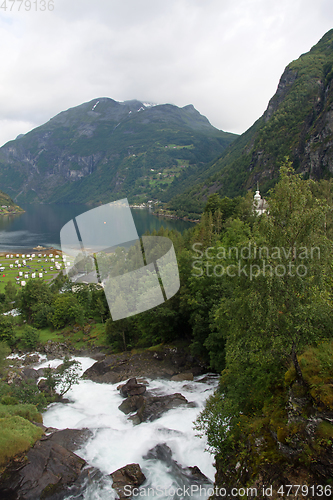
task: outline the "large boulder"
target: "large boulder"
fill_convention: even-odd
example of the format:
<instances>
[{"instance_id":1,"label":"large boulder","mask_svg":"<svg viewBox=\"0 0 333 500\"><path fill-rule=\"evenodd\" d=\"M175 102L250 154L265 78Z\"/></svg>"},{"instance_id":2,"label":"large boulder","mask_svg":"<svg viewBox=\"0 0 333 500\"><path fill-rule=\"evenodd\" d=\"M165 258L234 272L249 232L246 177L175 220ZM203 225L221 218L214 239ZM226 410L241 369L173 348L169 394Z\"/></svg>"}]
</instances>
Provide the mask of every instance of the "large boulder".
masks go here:
<instances>
[{"instance_id":1,"label":"large boulder","mask_svg":"<svg viewBox=\"0 0 333 500\"><path fill-rule=\"evenodd\" d=\"M120 499L129 498L132 494L133 488L137 488L142 485L146 478L142 472L139 464L132 463L134 464L129 464L117 470L110 474L113 480L113 484L112 486L116 491Z\"/></svg>"},{"instance_id":2,"label":"large boulder","mask_svg":"<svg viewBox=\"0 0 333 500\"><path fill-rule=\"evenodd\" d=\"M180 373L175 375L171 377L171 381L193 381L193 373L189 372L185 373Z\"/></svg>"},{"instance_id":3,"label":"large boulder","mask_svg":"<svg viewBox=\"0 0 333 500\"><path fill-rule=\"evenodd\" d=\"M145 398L141 395L137 395L139 396L133 396L128 398L124 400L118 408L124 413L127 414L132 413L140 409L145 403Z\"/></svg>"},{"instance_id":4,"label":"large boulder","mask_svg":"<svg viewBox=\"0 0 333 500\"><path fill-rule=\"evenodd\" d=\"M129 396L136 396L144 394L146 390L146 386L143 384L138 384L137 380L136 378L132 378L128 380L126 384L122 385L119 387L120 393L125 398Z\"/></svg>"},{"instance_id":5,"label":"large boulder","mask_svg":"<svg viewBox=\"0 0 333 500\"><path fill-rule=\"evenodd\" d=\"M55 342L50 340L48 340L44 346L44 350L47 355L48 359L54 359L58 358L61 359L65 357L65 356L68 352L68 347L66 343Z\"/></svg>"},{"instance_id":6,"label":"large boulder","mask_svg":"<svg viewBox=\"0 0 333 500\"><path fill-rule=\"evenodd\" d=\"M153 448L149 450L147 454L143 458L146 460L155 460L163 462L167 465L168 469L176 479L180 486L184 486L194 484L207 485L211 485L213 484L211 480L201 472L201 470L196 466L185 467L177 463L172 457L172 451L166 443L162 443L157 445Z\"/></svg>"},{"instance_id":7,"label":"large boulder","mask_svg":"<svg viewBox=\"0 0 333 500\"><path fill-rule=\"evenodd\" d=\"M135 405L140 405L135 414L128 418L133 421L134 424L138 424L145 421L153 421L159 418L167 411L174 408L185 405L188 406L193 406L193 404L188 402L186 398L179 393L174 393L176 394L161 396L153 396L149 395L135 401ZM120 404L119 410L120 409L123 411Z\"/></svg>"},{"instance_id":8,"label":"large boulder","mask_svg":"<svg viewBox=\"0 0 333 500\"><path fill-rule=\"evenodd\" d=\"M37 370L27 367L26 367L21 370L21 374L22 378L24 381L31 380L35 382L37 382L37 380L39 377Z\"/></svg>"},{"instance_id":9,"label":"large boulder","mask_svg":"<svg viewBox=\"0 0 333 500\"><path fill-rule=\"evenodd\" d=\"M88 469L82 472L86 462L70 450L77 449L92 433L87 430L73 430L68 429L54 433L36 442L34 446L24 455L15 459L9 463L0 478L0 499L36 500L41 498L51 500L61 500L69 495L69 488L79 489L78 484L83 483L83 479L89 473Z\"/></svg>"}]
</instances>

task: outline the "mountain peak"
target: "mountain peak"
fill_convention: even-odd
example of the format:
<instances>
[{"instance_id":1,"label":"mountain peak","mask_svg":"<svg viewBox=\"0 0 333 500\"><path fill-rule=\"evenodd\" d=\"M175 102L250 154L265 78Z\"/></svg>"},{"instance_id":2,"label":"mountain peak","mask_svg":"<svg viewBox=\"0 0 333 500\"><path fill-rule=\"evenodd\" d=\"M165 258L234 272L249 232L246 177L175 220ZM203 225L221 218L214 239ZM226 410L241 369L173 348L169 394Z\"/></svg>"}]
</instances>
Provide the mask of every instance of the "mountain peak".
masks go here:
<instances>
[{"instance_id":1,"label":"mountain peak","mask_svg":"<svg viewBox=\"0 0 333 500\"><path fill-rule=\"evenodd\" d=\"M186 178L188 172L193 173L220 154L236 136L217 130L191 104L182 108L169 104L154 105L136 99L119 102L107 97L100 97L61 112L46 123L0 148L0 182L11 195L25 202L105 202L127 197L134 201L139 195L144 200L166 196L167 191L177 187L176 179L180 176Z\"/></svg>"}]
</instances>

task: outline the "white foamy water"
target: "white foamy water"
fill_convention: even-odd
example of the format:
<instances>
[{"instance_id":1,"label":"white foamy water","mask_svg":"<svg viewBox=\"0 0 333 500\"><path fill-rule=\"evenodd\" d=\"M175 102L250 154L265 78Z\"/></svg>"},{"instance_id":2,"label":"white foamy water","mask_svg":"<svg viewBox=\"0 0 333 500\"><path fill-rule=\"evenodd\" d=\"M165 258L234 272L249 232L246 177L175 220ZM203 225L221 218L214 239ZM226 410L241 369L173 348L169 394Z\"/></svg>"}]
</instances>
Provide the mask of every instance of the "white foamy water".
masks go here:
<instances>
[{"instance_id":1,"label":"white foamy water","mask_svg":"<svg viewBox=\"0 0 333 500\"><path fill-rule=\"evenodd\" d=\"M198 382L202 377L196 377L194 381L177 382L162 380L148 380L149 384L147 390L157 395L180 393L189 401L195 402L197 406L193 408L182 407L170 410L153 422L144 422L135 426L118 408L124 399L117 389L118 384L100 384L85 380L80 380L79 384L72 387L66 395L70 403L52 403L43 415L44 425L60 429L71 428L75 429L90 428L94 434L77 453L91 466L98 468L105 476L98 483L88 485L83 497L68 496L68 499L80 498L86 500L112 500L116 497L109 474L130 463L138 463L147 479L140 489L140 497L165 499L187 497L175 492L177 488L183 485L164 462L143 458L155 445L165 443L172 451L172 458L184 467L197 466L213 482L215 472L212 455L205 451L206 441L197 437L192 424L203 407L205 401L215 388L218 380L216 376L210 376L207 382ZM95 361L89 358L75 358L83 364L82 372L92 365ZM208 498L209 494L196 495L191 491L190 498ZM56 366L57 360L53 360L52 365ZM42 366L47 366L46 361Z\"/></svg>"}]
</instances>

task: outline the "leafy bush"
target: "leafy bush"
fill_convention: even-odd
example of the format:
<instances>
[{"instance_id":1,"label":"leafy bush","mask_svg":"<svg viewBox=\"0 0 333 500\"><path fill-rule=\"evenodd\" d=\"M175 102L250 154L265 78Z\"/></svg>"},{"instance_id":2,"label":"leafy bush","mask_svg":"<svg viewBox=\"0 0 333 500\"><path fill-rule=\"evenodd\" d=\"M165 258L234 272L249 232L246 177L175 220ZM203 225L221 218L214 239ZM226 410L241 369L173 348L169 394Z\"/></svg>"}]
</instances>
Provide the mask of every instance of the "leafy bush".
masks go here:
<instances>
[{"instance_id":1,"label":"leafy bush","mask_svg":"<svg viewBox=\"0 0 333 500\"><path fill-rule=\"evenodd\" d=\"M3 396L0 400L0 404L5 405L14 405L18 404L18 400L12 396L6 395L7 396Z\"/></svg>"},{"instance_id":2,"label":"leafy bush","mask_svg":"<svg viewBox=\"0 0 333 500\"><path fill-rule=\"evenodd\" d=\"M9 385L3 382L0 382L0 398L7 396L10 396L14 398L21 404L30 404L37 408L37 410L41 411L45 409L47 405L47 401L43 393L40 392L37 386L34 382L23 382L17 386L13 384Z\"/></svg>"},{"instance_id":3,"label":"leafy bush","mask_svg":"<svg viewBox=\"0 0 333 500\"><path fill-rule=\"evenodd\" d=\"M8 363L7 357L10 353L10 349L8 345L4 342L0 342L0 374L1 374Z\"/></svg>"}]
</instances>

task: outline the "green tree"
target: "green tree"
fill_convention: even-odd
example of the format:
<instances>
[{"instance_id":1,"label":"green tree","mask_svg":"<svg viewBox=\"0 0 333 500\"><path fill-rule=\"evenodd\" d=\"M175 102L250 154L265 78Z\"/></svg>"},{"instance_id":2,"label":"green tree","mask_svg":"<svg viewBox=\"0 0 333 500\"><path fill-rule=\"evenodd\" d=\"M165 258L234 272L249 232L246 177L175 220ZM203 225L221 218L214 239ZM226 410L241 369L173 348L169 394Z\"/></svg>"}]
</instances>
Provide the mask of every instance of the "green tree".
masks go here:
<instances>
[{"instance_id":1,"label":"green tree","mask_svg":"<svg viewBox=\"0 0 333 500\"><path fill-rule=\"evenodd\" d=\"M32 350L36 348L38 344L39 340L39 333L37 329L27 324L24 328L22 338L23 343L24 343L27 348Z\"/></svg>"},{"instance_id":2,"label":"green tree","mask_svg":"<svg viewBox=\"0 0 333 500\"><path fill-rule=\"evenodd\" d=\"M70 390L72 386L79 383L80 371L82 365L79 361L75 360L70 360L68 356L65 356L63 363L55 370L48 368L46 370L46 383L50 390L51 394L57 393L61 398Z\"/></svg>"},{"instance_id":3,"label":"green tree","mask_svg":"<svg viewBox=\"0 0 333 500\"><path fill-rule=\"evenodd\" d=\"M8 344L9 346L13 346L15 342L14 327L14 318L10 315L4 315L0 314L0 342L4 342Z\"/></svg>"},{"instance_id":4,"label":"green tree","mask_svg":"<svg viewBox=\"0 0 333 500\"><path fill-rule=\"evenodd\" d=\"M125 318L114 321L110 317L105 323L105 332L107 340L115 349L120 350L127 350L127 344L131 334L133 330L132 326L133 322L133 318Z\"/></svg>"},{"instance_id":5,"label":"green tree","mask_svg":"<svg viewBox=\"0 0 333 500\"><path fill-rule=\"evenodd\" d=\"M226 366L222 373L219 390L207 404L197 423L199 429L206 431L209 444L222 456L226 446L234 446L241 420L249 418L254 414L261 415L278 390L284 388L284 374L292 362L297 382L307 388L298 357L308 344L313 346L333 337L331 318L333 313L331 268L332 256L332 244L327 238L325 230L325 216L330 209L327 203L313 196L313 186L311 181L306 181L294 173L288 160L281 168L281 179L268 197L269 213L262 215L249 225L251 229L245 248L247 252L239 252L238 261L241 272L228 278L232 286L232 294L222 297L214 315L214 328L205 342L217 367L218 360L214 354L225 343Z\"/></svg>"},{"instance_id":6,"label":"green tree","mask_svg":"<svg viewBox=\"0 0 333 500\"><path fill-rule=\"evenodd\" d=\"M42 304L51 304L53 297L53 295L48 284L41 279L37 279L33 280L28 280L25 287L22 287L18 295L18 307L24 319L26 319L29 324L33 323L34 317L38 312Z\"/></svg>"},{"instance_id":7,"label":"green tree","mask_svg":"<svg viewBox=\"0 0 333 500\"><path fill-rule=\"evenodd\" d=\"M9 346L4 342L0 342L0 374L4 374L3 373L8 364L7 356L11 353Z\"/></svg>"},{"instance_id":8,"label":"green tree","mask_svg":"<svg viewBox=\"0 0 333 500\"><path fill-rule=\"evenodd\" d=\"M53 302L53 313L50 317L50 320L53 326L58 329L62 328L68 324L78 323L83 325L85 313L83 306L79 302L77 298L73 293L68 292L58 295Z\"/></svg>"}]
</instances>

